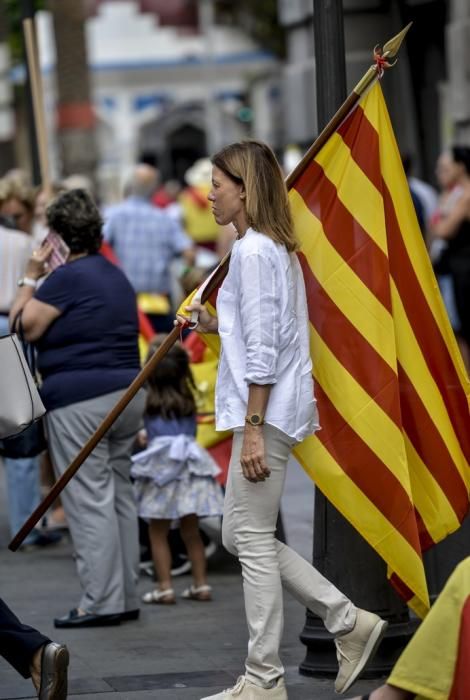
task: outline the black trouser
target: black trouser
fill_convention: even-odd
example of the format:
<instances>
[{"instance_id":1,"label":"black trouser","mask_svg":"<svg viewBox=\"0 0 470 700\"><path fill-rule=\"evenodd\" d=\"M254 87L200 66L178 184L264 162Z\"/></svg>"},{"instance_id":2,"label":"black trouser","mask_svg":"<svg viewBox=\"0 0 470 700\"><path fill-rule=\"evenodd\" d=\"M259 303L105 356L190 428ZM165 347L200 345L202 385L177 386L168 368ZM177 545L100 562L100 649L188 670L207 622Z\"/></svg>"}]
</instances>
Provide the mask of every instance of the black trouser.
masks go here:
<instances>
[{"instance_id":1,"label":"black trouser","mask_svg":"<svg viewBox=\"0 0 470 700\"><path fill-rule=\"evenodd\" d=\"M7 662L25 678L31 677L30 666L34 653L42 646L49 643L51 640L43 635L37 630L21 623L21 622L0 597L0 655L4 657Z\"/></svg>"}]
</instances>

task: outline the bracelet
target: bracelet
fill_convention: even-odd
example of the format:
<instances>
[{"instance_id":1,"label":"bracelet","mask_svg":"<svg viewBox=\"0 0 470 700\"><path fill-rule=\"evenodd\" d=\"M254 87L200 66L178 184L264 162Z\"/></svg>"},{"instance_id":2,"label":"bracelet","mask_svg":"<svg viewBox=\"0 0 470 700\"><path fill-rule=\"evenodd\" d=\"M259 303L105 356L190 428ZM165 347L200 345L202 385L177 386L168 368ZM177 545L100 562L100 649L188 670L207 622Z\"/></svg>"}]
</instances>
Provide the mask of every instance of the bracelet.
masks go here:
<instances>
[{"instance_id":1,"label":"bracelet","mask_svg":"<svg viewBox=\"0 0 470 700\"><path fill-rule=\"evenodd\" d=\"M17 285L18 283L18 287L28 286L34 289L38 288L37 287L37 280L28 277L24 277L20 279L19 279Z\"/></svg>"}]
</instances>

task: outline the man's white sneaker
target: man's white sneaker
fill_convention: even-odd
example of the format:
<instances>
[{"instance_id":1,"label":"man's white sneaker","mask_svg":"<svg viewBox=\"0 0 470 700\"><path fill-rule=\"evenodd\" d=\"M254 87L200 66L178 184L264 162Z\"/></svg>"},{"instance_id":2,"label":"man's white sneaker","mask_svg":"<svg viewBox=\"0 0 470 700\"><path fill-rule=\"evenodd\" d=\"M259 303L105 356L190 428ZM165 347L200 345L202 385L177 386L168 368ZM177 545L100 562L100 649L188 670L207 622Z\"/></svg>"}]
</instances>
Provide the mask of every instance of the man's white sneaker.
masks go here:
<instances>
[{"instance_id":1,"label":"man's white sneaker","mask_svg":"<svg viewBox=\"0 0 470 700\"><path fill-rule=\"evenodd\" d=\"M287 692L283 678L279 678L276 684L273 688L266 689L260 686L254 684L247 680L245 676L240 676L235 686L220 693L202 698L200 700L231 700L236 698L238 700L288 700Z\"/></svg>"},{"instance_id":2,"label":"man's white sneaker","mask_svg":"<svg viewBox=\"0 0 470 700\"><path fill-rule=\"evenodd\" d=\"M377 615L358 608L355 626L350 632L339 636L335 638L339 668L335 683L335 692L340 693L347 691L356 680L368 662L374 655L387 628L388 623Z\"/></svg>"}]
</instances>

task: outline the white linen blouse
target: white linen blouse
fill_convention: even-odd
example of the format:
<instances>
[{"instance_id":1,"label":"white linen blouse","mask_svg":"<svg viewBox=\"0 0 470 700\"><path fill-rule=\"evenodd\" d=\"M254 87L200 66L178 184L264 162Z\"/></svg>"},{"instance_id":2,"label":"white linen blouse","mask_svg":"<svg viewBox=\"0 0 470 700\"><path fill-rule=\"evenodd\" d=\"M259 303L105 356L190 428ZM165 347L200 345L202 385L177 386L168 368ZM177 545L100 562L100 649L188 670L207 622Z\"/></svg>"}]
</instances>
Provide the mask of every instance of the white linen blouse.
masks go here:
<instances>
[{"instance_id":1,"label":"white linen blouse","mask_svg":"<svg viewBox=\"0 0 470 700\"><path fill-rule=\"evenodd\" d=\"M304 282L300 264L295 254L289 254L284 246L276 243L266 235L249 228L243 237L235 242L232 250L229 271L218 292L217 301L218 330L222 346L215 395L216 430L232 430L244 427L248 400L249 384L272 385L264 422L279 429L297 443L319 428L312 374L312 366L309 349L308 315Z\"/></svg>"}]
</instances>

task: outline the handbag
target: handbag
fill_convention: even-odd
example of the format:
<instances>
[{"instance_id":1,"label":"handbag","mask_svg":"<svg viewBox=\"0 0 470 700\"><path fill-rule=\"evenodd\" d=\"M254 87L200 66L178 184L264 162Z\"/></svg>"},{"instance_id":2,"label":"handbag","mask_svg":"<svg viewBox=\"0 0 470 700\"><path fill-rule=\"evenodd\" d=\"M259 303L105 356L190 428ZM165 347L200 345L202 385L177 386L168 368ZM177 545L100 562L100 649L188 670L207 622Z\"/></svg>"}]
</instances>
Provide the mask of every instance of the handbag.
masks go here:
<instances>
[{"instance_id":1,"label":"handbag","mask_svg":"<svg viewBox=\"0 0 470 700\"><path fill-rule=\"evenodd\" d=\"M35 380L36 373L34 347L25 342L20 313L15 320L13 327L19 326L18 336L13 333L0 338L0 395L2 399L0 407L0 454L5 457L16 458L35 456L45 449L46 443L42 418L46 411L38 392Z\"/></svg>"}]
</instances>

